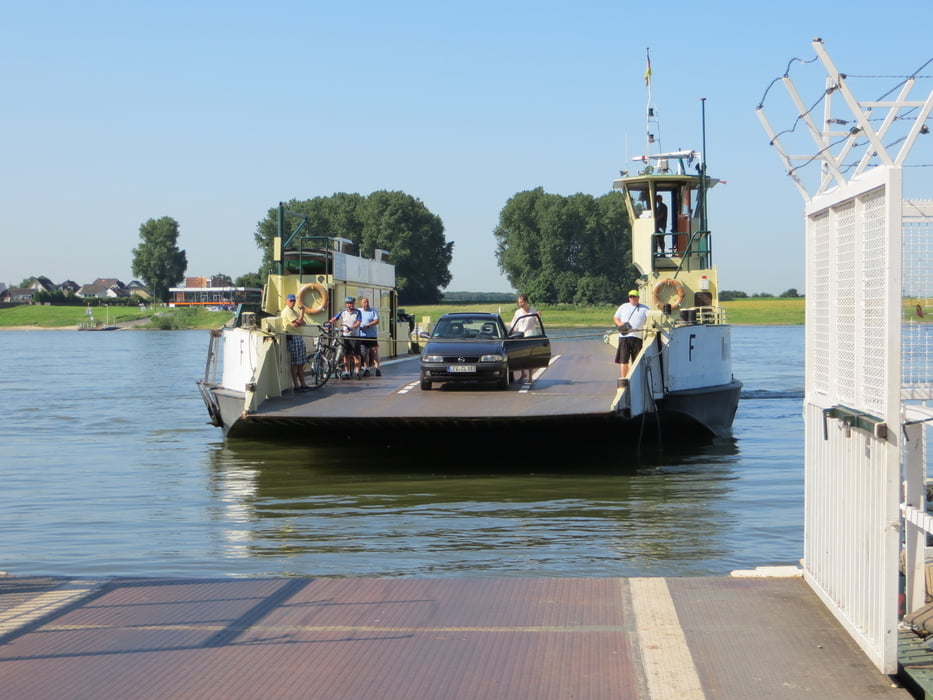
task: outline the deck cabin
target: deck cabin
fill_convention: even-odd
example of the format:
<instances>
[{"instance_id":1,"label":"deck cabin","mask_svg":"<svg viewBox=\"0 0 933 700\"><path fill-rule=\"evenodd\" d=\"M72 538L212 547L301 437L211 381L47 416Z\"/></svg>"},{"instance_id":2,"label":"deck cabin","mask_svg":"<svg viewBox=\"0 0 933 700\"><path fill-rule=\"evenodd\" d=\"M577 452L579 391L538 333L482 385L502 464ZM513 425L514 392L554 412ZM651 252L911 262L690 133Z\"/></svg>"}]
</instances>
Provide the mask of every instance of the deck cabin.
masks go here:
<instances>
[{"instance_id":1,"label":"deck cabin","mask_svg":"<svg viewBox=\"0 0 933 700\"><path fill-rule=\"evenodd\" d=\"M700 160L696 151L680 151L637 159L646 166L634 176L625 171L613 183L613 189L621 189L626 197L626 206L632 226L632 259L651 295L644 298L653 301L652 309L669 314L679 309L698 309L699 320L715 318L710 312L718 307L718 288L716 270L711 261L710 233L706 213L706 192L720 181L706 177L699 164L692 173L687 170Z\"/></svg>"}]
</instances>

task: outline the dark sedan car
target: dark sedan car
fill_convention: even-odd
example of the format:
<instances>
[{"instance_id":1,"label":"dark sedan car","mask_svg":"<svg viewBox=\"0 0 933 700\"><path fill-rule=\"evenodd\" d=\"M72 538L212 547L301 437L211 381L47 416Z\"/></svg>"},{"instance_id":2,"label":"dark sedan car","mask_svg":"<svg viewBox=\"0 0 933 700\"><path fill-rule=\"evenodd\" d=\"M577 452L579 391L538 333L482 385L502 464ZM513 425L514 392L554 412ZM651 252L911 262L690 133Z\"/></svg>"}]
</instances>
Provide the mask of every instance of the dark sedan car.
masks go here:
<instances>
[{"instance_id":1,"label":"dark sedan car","mask_svg":"<svg viewBox=\"0 0 933 700\"><path fill-rule=\"evenodd\" d=\"M506 389L509 385L513 371L531 370L547 366L550 360L550 343L537 314L516 319L516 327L522 327L524 332L507 329L499 315L491 313L450 313L444 315L437 321L421 356L420 375L421 389L430 390L433 382L465 381L482 382L495 382L499 389Z\"/></svg>"}]
</instances>

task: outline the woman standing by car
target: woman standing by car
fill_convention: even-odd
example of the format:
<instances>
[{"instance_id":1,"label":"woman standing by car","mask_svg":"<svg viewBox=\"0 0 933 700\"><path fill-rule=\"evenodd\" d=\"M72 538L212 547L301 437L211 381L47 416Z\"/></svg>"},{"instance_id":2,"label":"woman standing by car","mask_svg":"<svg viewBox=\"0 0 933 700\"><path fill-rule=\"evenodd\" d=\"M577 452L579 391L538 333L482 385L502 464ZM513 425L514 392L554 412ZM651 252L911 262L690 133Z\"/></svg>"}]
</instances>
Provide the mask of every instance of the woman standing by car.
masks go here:
<instances>
[{"instance_id":1,"label":"woman standing by car","mask_svg":"<svg viewBox=\"0 0 933 700\"><path fill-rule=\"evenodd\" d=\"M540 318L540 313L534 308L530 306L529 299L527 294L520 294L517 299L518 307L513 316L510 331L510 335L517 332L521 332L523 337L527 334L531 335L537 331L540 327L533 316ZM519 382L527 379L529 375L526 371L522 371L518 377ZM513 382L515 377L513 372Z\"/></svg>"},{"instance_id":2,"label":"woman standing by car","mask_svg":"<svg viewBox=\"0 0 933 700\"><path fill-rule=\"evenodd\" d=\"M532 315L540 317L540 313L534 308L530 306L529 299L527 294L519 294L517 301L519 307L514 313L509 333L520 332L524 333L533 330L536 326L534 319L527 318Z\"/></svg>"}]
</instances>

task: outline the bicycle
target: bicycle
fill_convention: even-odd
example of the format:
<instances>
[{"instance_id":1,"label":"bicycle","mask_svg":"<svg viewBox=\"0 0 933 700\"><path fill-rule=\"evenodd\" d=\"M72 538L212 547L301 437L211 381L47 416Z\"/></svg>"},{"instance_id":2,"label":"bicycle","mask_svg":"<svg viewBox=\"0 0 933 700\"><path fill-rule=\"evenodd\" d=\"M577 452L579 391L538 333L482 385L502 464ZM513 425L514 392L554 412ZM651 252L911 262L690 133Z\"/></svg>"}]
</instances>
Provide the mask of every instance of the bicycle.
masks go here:
<instances>
[{"instance_id":1,"label":"bicycle","mask_svg":"<svg viewBox=\"0 0 933 700\"><path fill-rule=\"evenodd\" d=\"M322 387L337 370L339 339L338 331L327 324L323 326L317 325L320 333L314 340L315 350L308 356L305 375L310 379L309 387L314 389Z\"/></svg>"}]
</instances>

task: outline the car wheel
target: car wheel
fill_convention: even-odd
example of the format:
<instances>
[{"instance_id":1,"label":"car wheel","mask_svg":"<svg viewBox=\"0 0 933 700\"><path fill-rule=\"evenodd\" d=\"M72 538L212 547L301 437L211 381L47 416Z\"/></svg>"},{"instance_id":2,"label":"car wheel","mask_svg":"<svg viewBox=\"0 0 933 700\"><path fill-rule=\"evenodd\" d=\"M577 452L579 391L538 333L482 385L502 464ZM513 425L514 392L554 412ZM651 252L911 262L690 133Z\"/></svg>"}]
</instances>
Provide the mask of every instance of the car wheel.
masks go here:
<instances>
[{"instance_id":1,"label":"car wheel","mask_svg":"<svg viewBox=\"0 0 933 700\"><path fill-rule=\"evenodd\" d=\"M500 390L507 390L509 386L512 375L510 369L509 371L507 367L505 374L497 381L497 388Z\"/></svg>"},{"instance_id":2,"label":"car wheel","mask_svg":"<svg viewBox=\"0 0 933 700\"><path fill-rule=\"evenodd\" d=\"M420 384L420 388L423 390L430 390L432 386L432 382L424 380L421 380Z\"/></svg>"}]
</instances>

